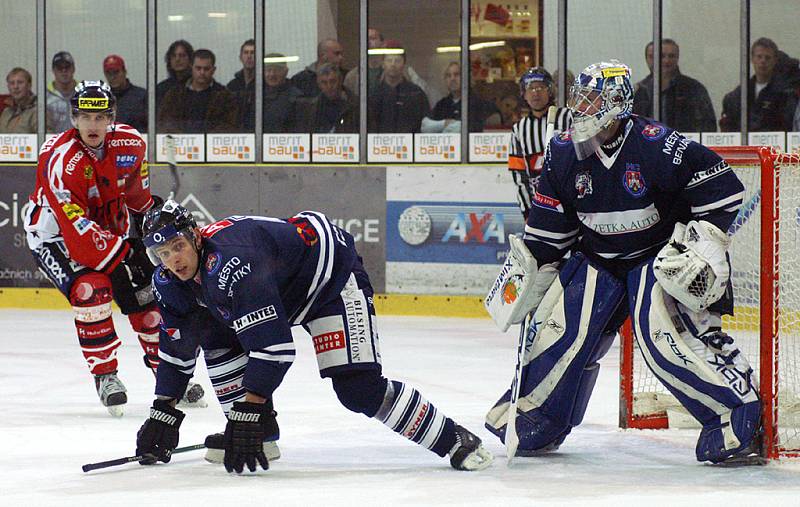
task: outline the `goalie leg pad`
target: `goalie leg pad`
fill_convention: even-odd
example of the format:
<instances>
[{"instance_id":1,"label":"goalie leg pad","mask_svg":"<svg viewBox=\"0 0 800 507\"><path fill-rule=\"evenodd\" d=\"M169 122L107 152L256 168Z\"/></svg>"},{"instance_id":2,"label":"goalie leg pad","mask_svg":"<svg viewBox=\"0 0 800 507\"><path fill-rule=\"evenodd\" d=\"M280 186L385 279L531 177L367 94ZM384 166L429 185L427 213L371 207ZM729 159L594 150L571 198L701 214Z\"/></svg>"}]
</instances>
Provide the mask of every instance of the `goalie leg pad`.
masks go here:
<instances>
[{"instance_id":1,"label":"goalie leg pad","mask_svg":"<svg viewBox=\"0 0 800 507\"><path fill-rule=\"evenodd\" d=\"M582 420L597 374L597 361L608 349L613 336L604 331L623 299L624 287L613 275L591 265L580 253L567 262L543 301L542 306L553 296L559 298L549 316L537 315L529 330L528 349L524 363L516 427L519 438L520 454L547 448L566 437L573 426ZM504 441L510 394L506 393L487 415L486 427Z\"/></svg>"},{"instance_id":2,"label":"goalie leg pad","mask_svg":"<svg viewBox=\"0 0 800 507\"><path fill-rule=\"evenodd\" d=\"M628 275L629 304L634 324L635 335L647 365L662 383L704 427L696 450L698 460L720 461L751 445L757 433L760 401L752 379L752 370L731 339L719 329L721 321L718 315L707 312L693 312L665 293L655 278L650 262L635 269Z\"/></svg>"}]
</instances>

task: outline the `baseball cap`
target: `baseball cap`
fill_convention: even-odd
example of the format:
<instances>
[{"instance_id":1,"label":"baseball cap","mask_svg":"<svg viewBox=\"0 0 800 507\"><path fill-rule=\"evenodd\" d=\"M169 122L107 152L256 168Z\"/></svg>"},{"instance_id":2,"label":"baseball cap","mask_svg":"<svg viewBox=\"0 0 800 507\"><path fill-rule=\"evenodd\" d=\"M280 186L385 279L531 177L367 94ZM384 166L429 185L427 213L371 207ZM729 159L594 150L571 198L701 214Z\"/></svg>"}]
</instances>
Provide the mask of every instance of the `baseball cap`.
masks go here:
<instances>
[{"instance_id":1,"label":"baseball cap","mask_svg":"<svg viewBox=\"0 0 800 507\"><path fill-rule=\"evenodd\" d=\"M72 56L69 52L65 51L60 51L54 55L52 62L52 66L63 65L74 65L74 60Z\"/></svg>"},{"instance_id":2,"label":"baseball cap","mask_svg":"<svg viewBox=\"0 0 800 507\"><path fill-rule=\"evenodd\" d=\"M103 62L103 72L111 71L120 70L125 70L125 63L122 57L115 54L111 54L106 57Z\"/></svg>"}]
</instances>

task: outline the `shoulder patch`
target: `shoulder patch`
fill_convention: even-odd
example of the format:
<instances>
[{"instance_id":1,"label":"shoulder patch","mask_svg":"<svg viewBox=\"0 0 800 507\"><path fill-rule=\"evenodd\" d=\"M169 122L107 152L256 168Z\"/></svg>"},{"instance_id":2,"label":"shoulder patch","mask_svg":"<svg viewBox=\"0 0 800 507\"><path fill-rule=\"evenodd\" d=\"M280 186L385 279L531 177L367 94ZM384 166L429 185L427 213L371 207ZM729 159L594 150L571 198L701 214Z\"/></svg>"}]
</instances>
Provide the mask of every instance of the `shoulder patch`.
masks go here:
<instances>
[{"instance_id":1,"label":"shoulder patch","mask_svg":"<svg viewBox=\"0 0 800 507\"><path fill-rule=\"evenodd\" d=\"M208 254L205 264L205 267L208 274L211 275L215 274L220 268L222 259L221 255L216 252L212 252Z\"/></svg>"},{"instance_id":2,"label":"shoulder patch","mask_svg":"<svg viewBox=\"0 0 800 507\"><path fill-rule=\"evenodd\" d=\"M566 130L553 137L553 143L557 145L562 146L569 144L572 140L570 131Z\"/></svg>"},{"instance_id":3,"label":"shoulder patch","mask_svg":"<svg viewBox=\"0 0 800 507\"><path fill-rule=\"evenodd\" d=\"M651 141L656 141L662 138L666 135L667 129L662 126L654 124L648 124L644 126L642 131L642 135L646 140Z\"/></svg>"},{"instance_id":4,"label":"shoulder patch","mask_svg":"<svg viewBox=\"0 0 800 507\"><path fill-rule=\"evenodd\" d=\"M154 279L157 285L165 285L170 282L169 277L163 267L156 268Z\"/></svg>"}]
</instances>

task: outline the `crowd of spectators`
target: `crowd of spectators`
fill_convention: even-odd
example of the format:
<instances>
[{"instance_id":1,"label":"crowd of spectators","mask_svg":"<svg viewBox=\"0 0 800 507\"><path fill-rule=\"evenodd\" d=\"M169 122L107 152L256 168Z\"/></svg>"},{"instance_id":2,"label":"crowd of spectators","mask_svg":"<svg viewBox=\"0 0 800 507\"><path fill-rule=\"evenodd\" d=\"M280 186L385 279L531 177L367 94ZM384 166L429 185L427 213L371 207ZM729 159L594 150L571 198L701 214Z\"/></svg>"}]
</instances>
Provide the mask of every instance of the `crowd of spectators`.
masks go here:
<instances>
[{"instance_id":1,"label":"crowd of spectators","mask_svg":"<svg viewBox=\"0 0 800 507\"><path fill-rule=\"evenodd\" d=\"M255 128L256 41L249 39L240 46L239 57L242 66L225 85L215 80L216 56L210 49L195 49L186 39L173 41L164 56L168 76L156 84L157 130L170 133L253 132ZM267 53L263 68L262 130L266 133L356 133L359 126L359 68L344 68L345 49L336 39L324 39L318 44L316 60L290 77L285 54ZM367 77L368 131L375 133L455 132L461 131L461 63L449 61L441 71L446 96L439 95L413 68L401 41L386 38L377 28L368 29ZM725 95L718 120L705 85L680 71L680 47L674 39L661 39L660 121L683 132L739 131L741 127L741 88L737 87ZM748 83L749 110L748 131L800 131L800 68L797 60L784 53L767 37L754 41L750 53L753 74ZM31 73L17 66L6 75L8 95L0 97L0 133L35 133L37 129L37 98L33 91ZM117 98L117 121L127 123L143 132L147 131L148 99L146 90L130 81L124 57L110 53L102 62L103 75ZM59 132L71 127L69 102L76 85L76 61L68 51L58 51L51 61L52 79L46 86L46 132ZM524 104L513 94L484 101L470 86L469 128L471 132L508 127L524 115ZM635 86L634 113L654 117L653 42L648 43L643 54L651 73Z\"/></svg>"}]
</instances>

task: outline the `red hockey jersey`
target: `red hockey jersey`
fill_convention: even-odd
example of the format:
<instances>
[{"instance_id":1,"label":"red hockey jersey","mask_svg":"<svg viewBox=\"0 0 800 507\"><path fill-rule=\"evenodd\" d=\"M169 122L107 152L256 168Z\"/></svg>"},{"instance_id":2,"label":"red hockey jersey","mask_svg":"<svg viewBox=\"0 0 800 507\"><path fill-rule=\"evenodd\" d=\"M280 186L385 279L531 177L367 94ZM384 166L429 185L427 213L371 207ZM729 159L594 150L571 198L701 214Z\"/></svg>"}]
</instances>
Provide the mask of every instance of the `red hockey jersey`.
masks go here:
<instances>
[{"instance_id":1,"label":"red hockey jersey","mask_svg":"<svg viewBox=\"0 0 800 507\"><path fill-rule=\"evenodd\" d=\"M127 254L129 247L124 240L128 237L131 224L129 211L144 213L153 203L149 188L149 170L147 165L145 143L138 131L128 125L117 123L109 127L102 150L102 159L97 158L96 151L87 147L81 140L77 129L71 129L47 141L40 149L35 191L30 196L32 207L26 215L25 229L28 233L29 243L63 241L73 261L95 270L110 273ZM30 249L37 249L37 244L29 244Z\"/></svg>"}]
</instances>

